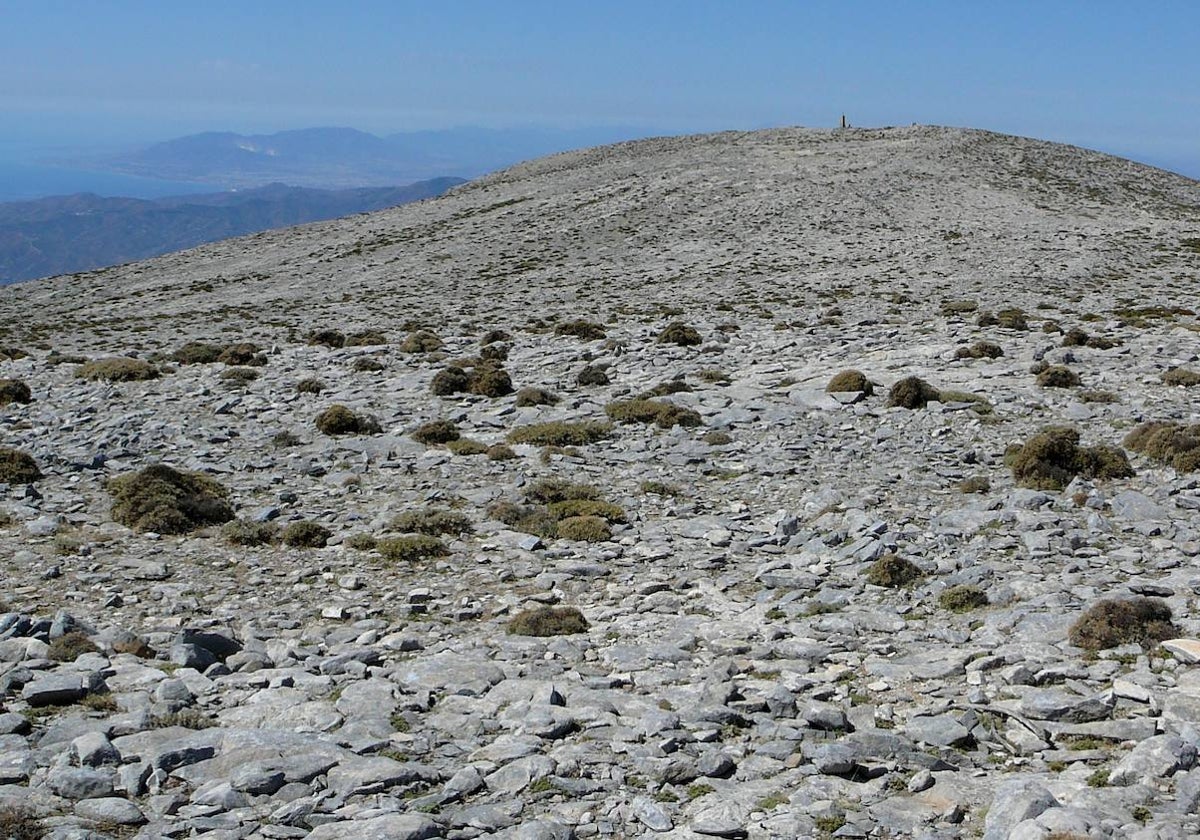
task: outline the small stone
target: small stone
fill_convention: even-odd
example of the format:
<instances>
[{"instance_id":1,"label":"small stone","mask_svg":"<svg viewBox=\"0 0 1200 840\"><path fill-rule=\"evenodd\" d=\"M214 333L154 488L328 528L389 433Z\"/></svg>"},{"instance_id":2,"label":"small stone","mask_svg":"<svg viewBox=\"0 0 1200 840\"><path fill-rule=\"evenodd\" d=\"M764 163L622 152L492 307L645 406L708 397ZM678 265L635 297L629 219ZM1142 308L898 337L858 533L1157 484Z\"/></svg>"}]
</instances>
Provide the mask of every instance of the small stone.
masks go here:
<instances>
[{"instance_id":1,"label":"small stone","mask_svg":"<svg viewBox=\"0 0 1200 840\"><path fill-rule=\"evenodd\" d=\"M632 810L633 816L650 830L656 832L663 832L671 830L674 826L673 822L670 817L661 806L648 798L640 795L632 801Z\"/></svg>"},{"instance_id":2,"label":"small stone","mask_svg":"<svg viewBox=\"0 0 1200 840\"><path fill-rule=\"evenodd\" d=\"M139 825L147 821L140 809L133 803L125 799L113 797L90 799L78 802L75 807L76 816L96 822L120 825Z\"/></svg>"}]
</instances>

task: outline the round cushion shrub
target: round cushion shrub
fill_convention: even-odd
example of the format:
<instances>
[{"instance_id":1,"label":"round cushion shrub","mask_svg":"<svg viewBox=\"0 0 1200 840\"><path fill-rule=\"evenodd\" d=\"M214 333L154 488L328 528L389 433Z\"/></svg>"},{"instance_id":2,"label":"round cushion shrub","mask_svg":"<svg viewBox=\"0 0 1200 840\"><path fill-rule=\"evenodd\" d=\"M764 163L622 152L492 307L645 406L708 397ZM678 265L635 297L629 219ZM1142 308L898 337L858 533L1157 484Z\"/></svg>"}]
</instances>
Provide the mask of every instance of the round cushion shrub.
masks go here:
<instances>
[{"instance_id":1,"label":"round cushion shrub","mask_svg":"<svg viewBox=\"0 0 1200 840\"><path fill-rule=\"evenodd\" d=\"M284 527L280 534L281 541L287 546L301 548L324 548L332 534L328 529L315 522L304 520L290 523Z\"/></svg>"},{"instance_id":2,"label":"round cushion shrub","mask_svg":"<svg viewBox=\"0 0 1200 840\"><path fill-rule=\"evenodd\" d=\"M113 499L112 514L114 520L135 530L163 534L184 534L205 526L222 524L234 519L234 512L227 500L228 491L216 481L199 473L176 470L164 464L154 464L141 470L111 479L106 486Z\"/></svg>"}]
</instances>

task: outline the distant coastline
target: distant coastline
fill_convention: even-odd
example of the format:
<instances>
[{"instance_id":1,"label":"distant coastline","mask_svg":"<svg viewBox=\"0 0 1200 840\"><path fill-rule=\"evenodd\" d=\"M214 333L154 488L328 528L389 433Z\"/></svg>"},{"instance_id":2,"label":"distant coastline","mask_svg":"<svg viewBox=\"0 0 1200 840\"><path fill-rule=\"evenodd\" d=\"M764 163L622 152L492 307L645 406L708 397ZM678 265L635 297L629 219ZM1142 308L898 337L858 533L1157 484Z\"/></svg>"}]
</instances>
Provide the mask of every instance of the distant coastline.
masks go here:
<instances>
[{"instance_id":1,"label":"distant coastline","mask_svg":"<svg viewBox=\"0 0 1200 840\"><path fill-rule=\"evenodd\" d=\"M33 163L0 159L0 202L23 201L52 196L91 193L106 197L126 197L148 199L219 191L220 187L209 184L183 182Z\"/></svg>"}]
</instances>

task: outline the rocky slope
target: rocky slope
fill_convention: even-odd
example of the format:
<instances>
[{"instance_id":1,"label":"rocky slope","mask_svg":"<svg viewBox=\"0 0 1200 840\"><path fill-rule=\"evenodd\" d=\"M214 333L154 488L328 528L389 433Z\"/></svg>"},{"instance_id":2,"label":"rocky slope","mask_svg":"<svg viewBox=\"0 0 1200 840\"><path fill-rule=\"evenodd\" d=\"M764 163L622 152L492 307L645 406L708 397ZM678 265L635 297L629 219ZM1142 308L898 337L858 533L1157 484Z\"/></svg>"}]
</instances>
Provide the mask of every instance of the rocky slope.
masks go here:
<instances>
[{"instance_id":1,"label":"rocky slope","mask_svg":"<svg viewBox=\"0 0 1200 840\"><path fill-rule=\"evenodd\" d=\"M973 131L915 127L837 132L786 130L644 141L541 159L395 211L222 242L144 263L0 290L0 346L29 354L0 362L0 377L28 382L33 400L0 406L0 444L32 454L44 477L0 494L0 558L5 562L0 790L6 820L39 820L52 837L368 838L373 837L1188 837L1200 832L1200 672L1196 671L1200 479L1130 451L1133 477L1071 480L1063 490L1017 487L1004 452L1050 424L1074 426L1085 444L1115 446L1143 419L1197 422L1196 389L1163 382L1163 372L1199 367L1194 295L1200 232L1200 186L1186 179L1079 149ZM204 473L224 486L240 521L319 524L330 532L325 548L233 544L219 526L171 537L115 523L108 480L157 462ZM1101 598L1160 597L1173 611L1177 641L1085 650L1070 643L1070 626ZM612 403L654 391L686 425L618 422L592 442L546 448L509 435L537 423L603 421ZM612 523L519 521L509 513L546 496L546 478L590 485ZM390 541L416 525L397 516L432 508L466 517L471 529L441 535L447 554L402 561ZM468 379L501 364L515 387L554 391L558 403L430 389L453 361ZM511 618L537 604L579 608L587 632L541 637L506 633ZM81 378L82 361L120 354L153 362L158 378L120 383ZM187 339L259 344L232 365L170 361ZM509 442L514 459L416 441L412 432L441 419L484 447ZM377 419L379 432L328 436L314 421L334 403ZM887 406L887 387L914 374L946 392L918 410ZM913 562L922 576L902 588L872 584L865 573L887 554ZM865 372L875 393L825 393L830 377L848 367ZM1082 384L1042 388L1031 370L1063 364ZM976 586L987 601L956 612L944 593ZM672 321L695 328L699 344L658 341ZM347 344L315 330L383 332ZM403 341L415 329L433 330L441 341ZM958 353L986 340L1003 355ZM603 331L565 328L577 318Z\"/></svg>"}]
</instances>

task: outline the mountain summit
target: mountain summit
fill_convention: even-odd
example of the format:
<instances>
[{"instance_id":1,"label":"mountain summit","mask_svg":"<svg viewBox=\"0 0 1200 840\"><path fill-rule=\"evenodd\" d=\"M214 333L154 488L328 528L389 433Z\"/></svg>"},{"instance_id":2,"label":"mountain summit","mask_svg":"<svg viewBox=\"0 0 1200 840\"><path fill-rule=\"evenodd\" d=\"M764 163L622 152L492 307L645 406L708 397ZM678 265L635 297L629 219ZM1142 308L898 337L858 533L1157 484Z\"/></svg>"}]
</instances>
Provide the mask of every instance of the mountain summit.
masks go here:
<instances>
[{"instance_id":1,"label":"mountain summit","mask_svg":"<svg viewBox=\"0 0 1200 840\"><path fill-rule=\"evenodd\" d=\"M821 838L1198 837L1200 464L1200 322L1193 307L1200 256L1200 185L1172 174L1079 149L970 130L912 127L831 132L782 130L641 141L542 158L397 209L228 240L135 264L0 290L0 558L5 558L0 647L6 830L20 834L357 838Z\"/></svg>"},{"instance_id":2,"label":"mountain summit","mask_svg":"<svg viewBox=\"0 0 1200 840\"><path fill-rule=\"evenodd\" d=\"M855 296L860 317L885 318L904 298L930 305L949 297L972 297L997 308L1079 297L1100 283L1110 295L1173 304L1184 290L1170 281L1148 286L1146 276L1169 278L1194 267L1196 255L1179 241L1198 235L1200 184L1181 176L1080 148L974 130L932 127L835 131L786 129L645 140L554 155L476 180L433 202L296 229L214 244L132 269L114 269L77 281L61 279L19 291L0 305L43 299L51 312L104 303L105 308L171 318L125 296L141 283L172 289L173 305L202 314L208 307L287 296L280 320L300 326L332 285L344 296L343 317L367 317L373 300L400 306L415 289L429 294L430 317L446 318L508 303L549 314L582 307L597 314L624 307L632 288L645 306L755 301L782 317L843 295ZM192 281L219 278L221 298L186 291ZM198 323L184 317L178 328L194 333ZM263 328L248 316L245 329Z\"/></svg>"}]
</instances>

